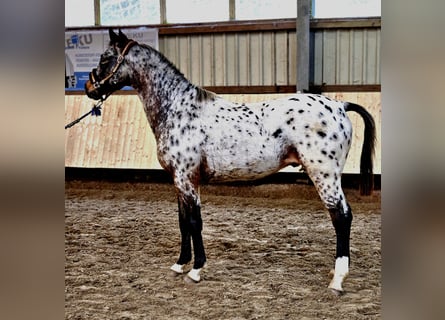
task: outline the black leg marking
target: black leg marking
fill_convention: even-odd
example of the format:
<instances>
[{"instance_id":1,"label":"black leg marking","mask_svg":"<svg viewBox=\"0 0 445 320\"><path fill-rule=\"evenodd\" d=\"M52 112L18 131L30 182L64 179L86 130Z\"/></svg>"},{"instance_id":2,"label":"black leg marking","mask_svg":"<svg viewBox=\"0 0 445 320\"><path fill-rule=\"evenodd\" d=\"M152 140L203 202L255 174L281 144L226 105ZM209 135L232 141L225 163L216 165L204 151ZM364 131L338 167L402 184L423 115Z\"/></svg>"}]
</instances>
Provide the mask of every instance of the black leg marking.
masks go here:
<instances>
[{"instance_id":1,"label":"black leg marking","mask_svg":"<svg viewBox=\"0 0 445 320\"><path fill-rule=\"evenodd\" d=\"M336 207L329 210L331 217L331 219L335 229L337 241L336 248L336 258L343 257L348 257L349 259L350 254L349 250L350 242L350 232L352 221L352 213L349 204L347 204L347 209L345 213L342 205L339 200Z\"/></svg>"},{"instance_id":2,"label":"black leg marking","mask_svg":"<svg viewBox=\"0 0 445 320\"><path fill-rule=\"evenodd\" d=\"M178 260L178 264L185 264L180 262L187 261L187 262L191 260L190 236L193 243L194 257L194 262L193 269L199 269L203 267L206 261L206 256L202 236L202 227L201 208L192 197L189 197L184 200L179 199L180 217L180 223L182 239L181 252L180 259Z\"/></svg>"},{"instance_id":3,"label":"black leg marking","mask_svg":"<svg viewBox=\"0 0 445 320\"><path fill-rule=\"evenodd\" d=\"M182 203L178 198L179 223L181 235L181 249L180 256L178 260L177 264L182 265L186 264L191 261L192 256L191 247L191 236L188 223L186 217L186 212Z\"/></svg>"},{"instance_id":4,"label":"black leg marking","mask_svg":"<svg viewBox=\"0 0 445 320\"><path fill-rule=\"evenodd\" d=\"M190 216L190 223L192 238L195 257L193 269L199 269L203 267L206 261L205 251L202 236L202 222L200 206L195 205L192 210Z\"/></svg>"}]
</instances>

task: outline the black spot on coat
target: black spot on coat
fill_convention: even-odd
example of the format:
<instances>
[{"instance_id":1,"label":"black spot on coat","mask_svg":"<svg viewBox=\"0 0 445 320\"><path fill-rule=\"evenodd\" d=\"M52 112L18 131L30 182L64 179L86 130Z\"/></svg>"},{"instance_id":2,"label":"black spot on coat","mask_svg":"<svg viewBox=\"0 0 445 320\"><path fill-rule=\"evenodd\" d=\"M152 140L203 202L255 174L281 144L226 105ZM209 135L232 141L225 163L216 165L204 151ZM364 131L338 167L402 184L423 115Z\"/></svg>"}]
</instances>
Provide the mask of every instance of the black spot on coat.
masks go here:
<instances>
[{"instance_id":1,"label":"black spot on coat","mask_svg":"<svg viewBox=\"0 0 445 320\"><path fill-rule=\"evenodd\" d=\"M272 135L274 138L278 138L282 132L282 130L281 129L277 129Z\"/></svg>"}]
</instances>

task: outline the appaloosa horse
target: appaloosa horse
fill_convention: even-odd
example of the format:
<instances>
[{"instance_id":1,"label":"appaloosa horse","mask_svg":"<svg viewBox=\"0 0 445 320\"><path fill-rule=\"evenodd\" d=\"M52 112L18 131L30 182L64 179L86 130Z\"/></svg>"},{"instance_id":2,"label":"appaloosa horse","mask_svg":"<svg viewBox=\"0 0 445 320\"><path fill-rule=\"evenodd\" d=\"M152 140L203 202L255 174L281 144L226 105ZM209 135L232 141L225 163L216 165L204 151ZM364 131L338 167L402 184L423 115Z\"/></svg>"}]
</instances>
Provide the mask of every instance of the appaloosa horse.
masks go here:
<instances>
[{"instance_id":1,"label":"appaloosa horse","mask_svg":"<svg viewBox=\"0 0 445 320\"><path fill-rule=\"evenodd\" d=\"M349 243L352 214L341 186L341 176L351 143L352 125L345 112L356 111L364 120L365 130L361 161L361 192L368 195L372 190L372 162L375 140L375 125L372 116L361 106L346 102L335 101L321 95L309 94L296 94L290 97L255 104L238 104L227 101L216 95L190 83L178 69L160 53L149 46L129 39L119 30L118 34L109 29L110 46L101 56L97 69L93 69L85 86L86 95L94 100L102 99L124 86L132 86L138 93L157 143L158 160L164 169L171 174L178 194L179 214L179 223L182 241L179 259L171 268L176 273L183 274L185 265L192 260L192 242L194 253L194 265L186 276L195 281L200 281L200 273L206 262L206 258L201 231L202 227L199 187L200 181L212 182L257 179L272 174L289 165L301 165L313 182L323 203L330 213L337 237L336 258L333 278L328 287L339 293L343 292L342 283L349 270Z\"/></svg>"}]
</instances>

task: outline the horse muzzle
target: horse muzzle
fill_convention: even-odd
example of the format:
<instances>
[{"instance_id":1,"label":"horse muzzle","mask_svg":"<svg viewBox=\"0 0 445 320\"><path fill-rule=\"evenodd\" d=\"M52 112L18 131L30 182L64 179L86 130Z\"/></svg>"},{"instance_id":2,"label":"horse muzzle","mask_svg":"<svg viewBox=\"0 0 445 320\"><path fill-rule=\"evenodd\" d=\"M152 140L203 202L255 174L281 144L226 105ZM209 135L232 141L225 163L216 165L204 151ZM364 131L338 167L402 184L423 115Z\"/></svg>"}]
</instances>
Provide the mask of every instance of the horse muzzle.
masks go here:
<instances>
[{"instance_id":1,"label":"horse muzzle","mask_svg":"<svg viewBox=\"0 0 445 320\"><path fill-rule=\"evenodd\" d=\"M104 94L101 89L102 85L101 84L97 79L96 73L96 69L94 69L90 72L89 76L89 80L85 83L85 92L88 97L92 99L97 100L101 99Z\"/></svg>"},{"instance_id":2,"label":"horse muzzle","mask_svg":"<svg viewBox=\"0 0 445 320\"><path fill-rule=\"evenodd\" d=\"M85 84L85 92L88 97L92 99L97 100L101 99L102 95L104 95L99 92L100 91L99 88L96 88L91 81L88 80Z\"/></svg>"}]
</instances>

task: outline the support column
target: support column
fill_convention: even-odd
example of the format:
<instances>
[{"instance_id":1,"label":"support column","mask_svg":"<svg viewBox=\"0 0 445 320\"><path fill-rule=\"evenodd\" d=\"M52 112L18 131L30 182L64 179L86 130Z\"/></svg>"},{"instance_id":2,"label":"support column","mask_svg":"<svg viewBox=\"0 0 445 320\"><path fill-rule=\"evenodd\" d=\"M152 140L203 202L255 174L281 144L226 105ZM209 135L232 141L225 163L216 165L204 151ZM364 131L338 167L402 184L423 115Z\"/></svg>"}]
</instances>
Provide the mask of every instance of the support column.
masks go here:
<instances>
[{"instance_id":1,"label":"support column","mask_svg":"<svg viewBox=\"0 0 445 320\"><path fill-rule=\"evenodd\" d=\"M296 29L297 41L297 68L296 72L297 76L297 81L296 88L297 92L305 92L309 91L310 62L310 26L311 6L312 0L297 0L297 25Z\"/></svg>"}]
</instances>

